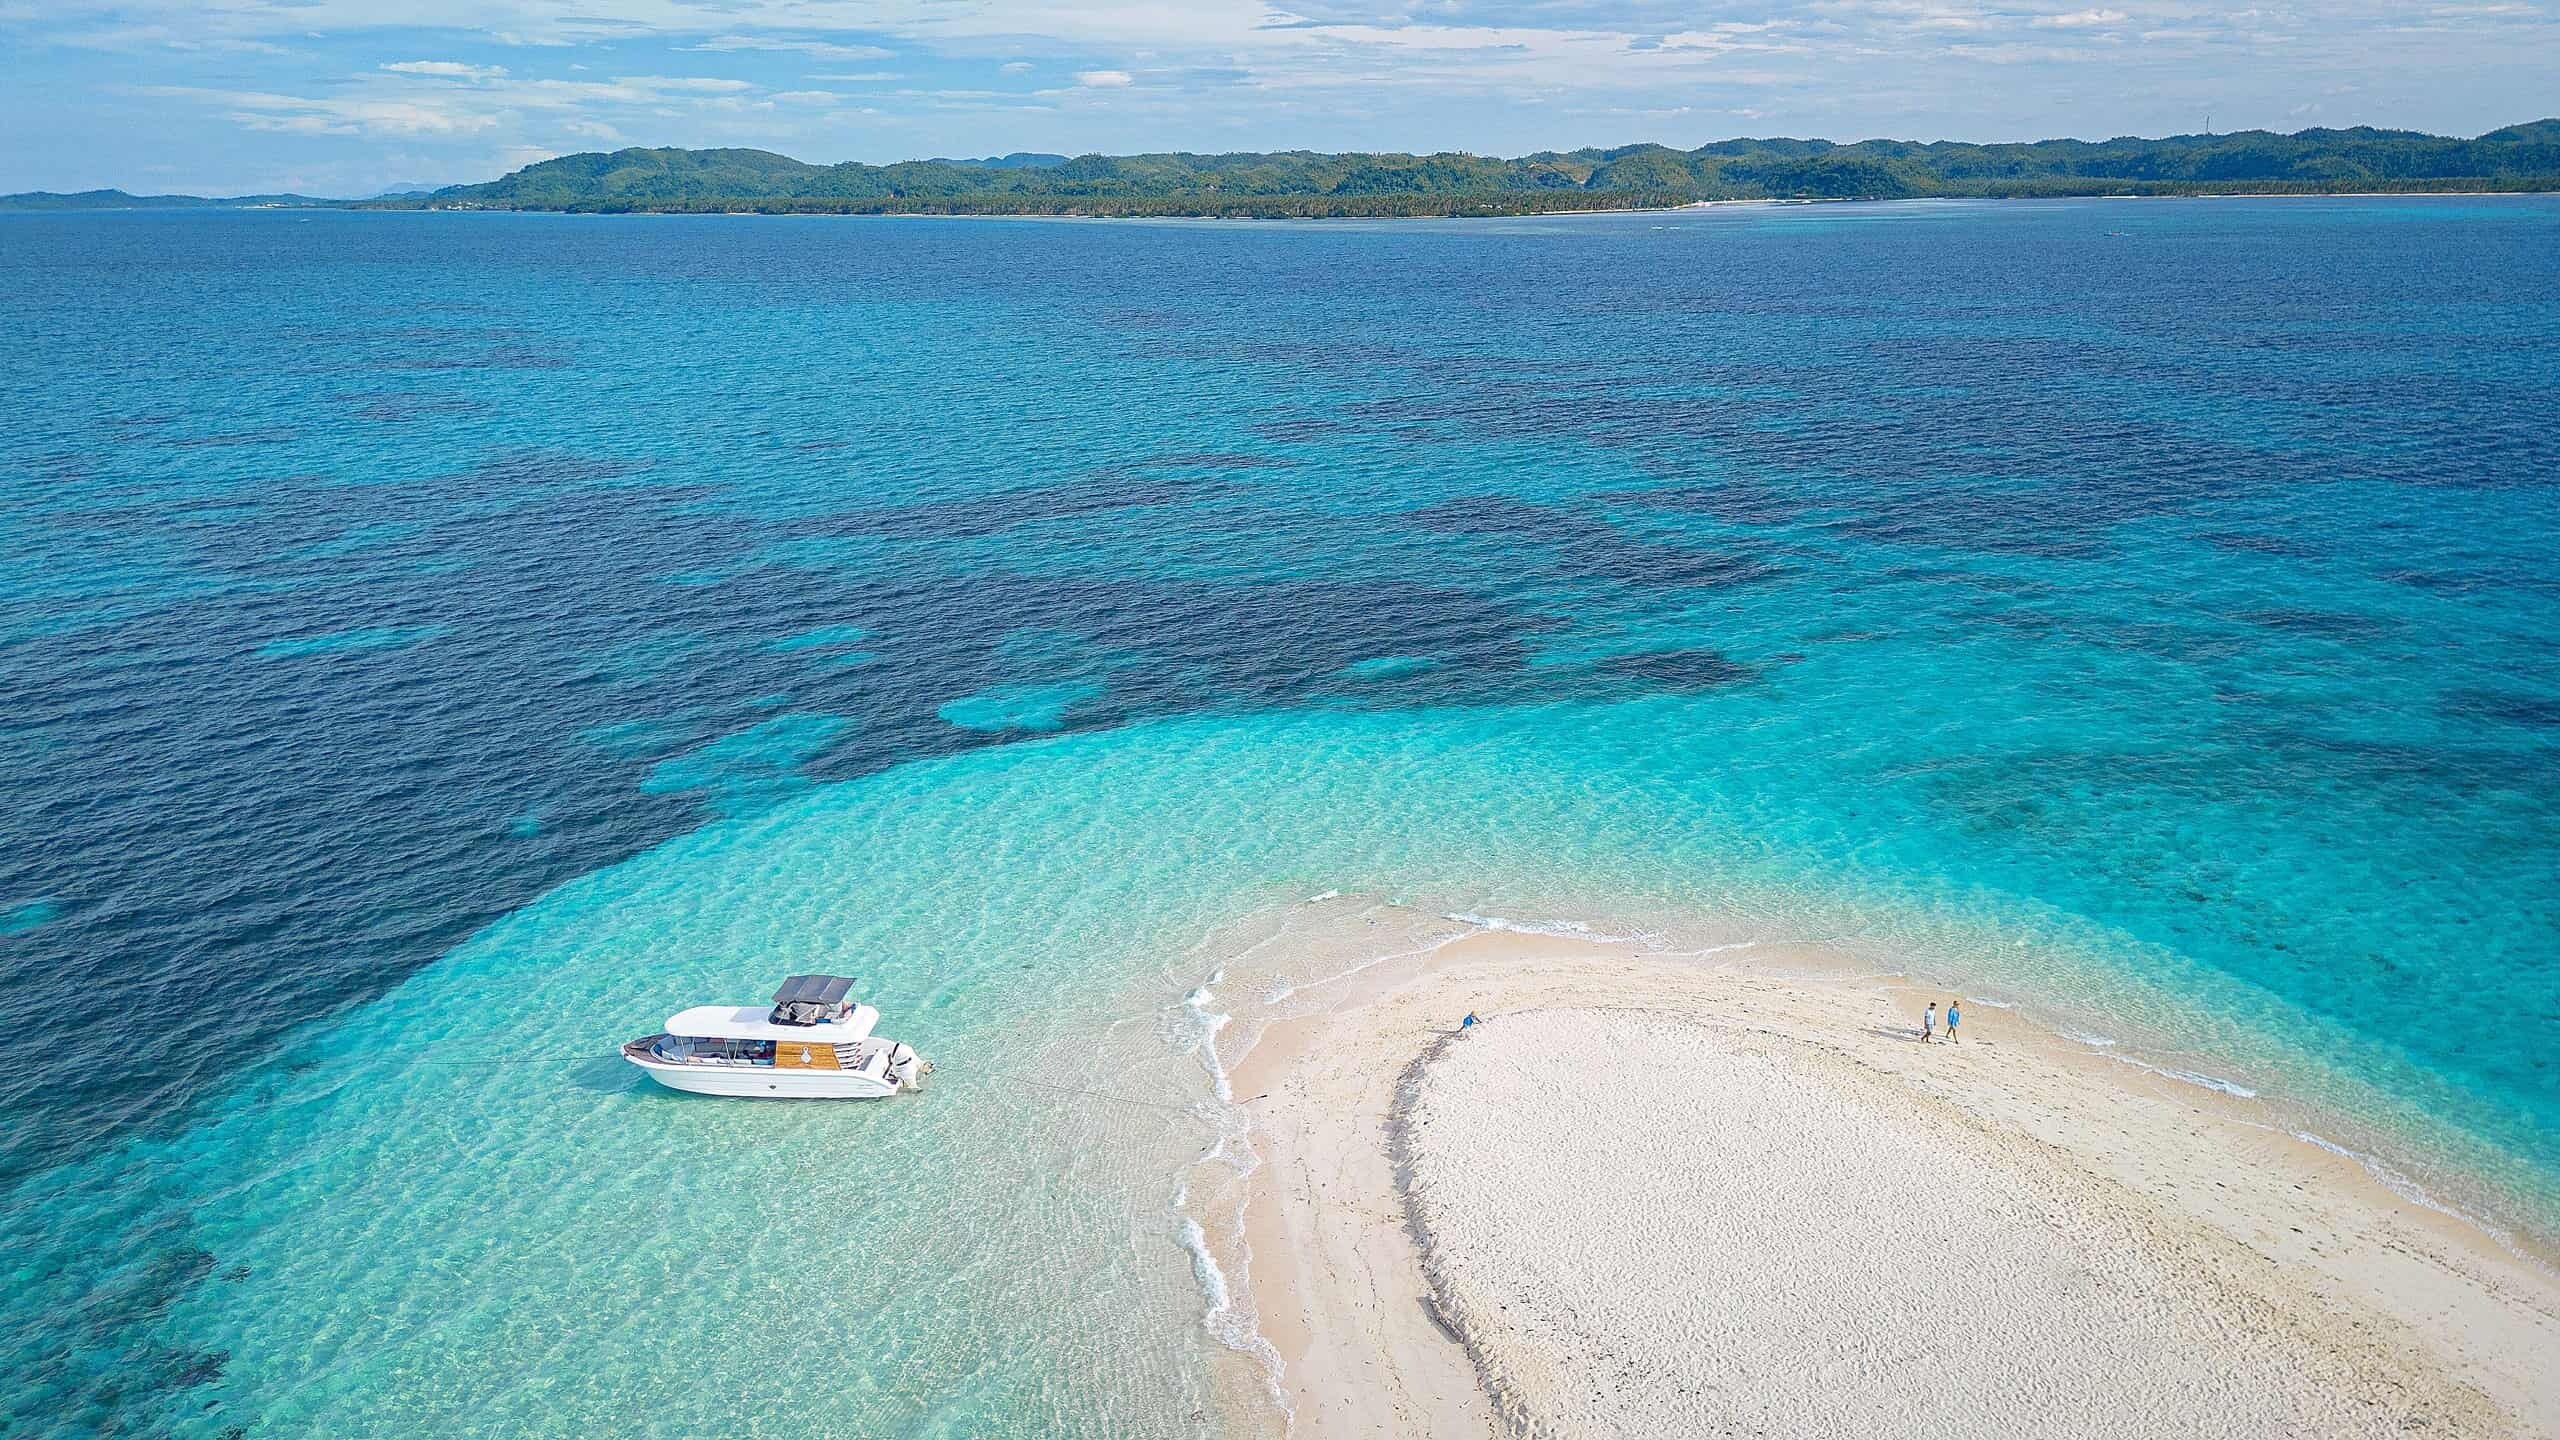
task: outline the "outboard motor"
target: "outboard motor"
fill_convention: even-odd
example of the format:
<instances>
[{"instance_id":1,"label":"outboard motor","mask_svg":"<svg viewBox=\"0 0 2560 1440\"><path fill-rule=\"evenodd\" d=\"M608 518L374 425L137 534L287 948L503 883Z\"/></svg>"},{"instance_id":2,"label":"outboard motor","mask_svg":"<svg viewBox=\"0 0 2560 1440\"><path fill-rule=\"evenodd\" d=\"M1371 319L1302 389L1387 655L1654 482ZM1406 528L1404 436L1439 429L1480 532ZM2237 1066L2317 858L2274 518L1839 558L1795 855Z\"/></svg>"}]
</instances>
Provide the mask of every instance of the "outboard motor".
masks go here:
<instances>
[{"instance_id":1,"label":"outboard motor","mask_svg":"<svg viewBox=\"0 0 2560 1440\"><path fill-rule=\"evenodd\" d=\"M895 1084L904 1089L920 1089L923 1076L931 1068L907 1043L899 1042L894 1045L889 1058L888 1072Z\"/></svg>"}]
</instances>

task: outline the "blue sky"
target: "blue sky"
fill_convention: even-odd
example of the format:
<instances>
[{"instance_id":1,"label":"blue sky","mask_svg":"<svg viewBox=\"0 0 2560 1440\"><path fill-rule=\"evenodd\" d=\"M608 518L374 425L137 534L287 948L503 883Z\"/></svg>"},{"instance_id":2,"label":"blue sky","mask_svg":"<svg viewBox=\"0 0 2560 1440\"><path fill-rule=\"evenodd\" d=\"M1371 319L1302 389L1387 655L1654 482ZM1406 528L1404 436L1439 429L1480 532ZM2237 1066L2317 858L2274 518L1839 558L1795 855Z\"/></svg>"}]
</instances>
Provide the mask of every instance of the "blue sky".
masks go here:
<instances>
[{"instance_id":1,"label":"blue sky","mask_svg":"<svg viewBox=\"0 0 2560 1440\"><path fill-rule=\"evenodd\" d=\"M1650 139L1685 146L1736 135L2016 139L2222 129L2368 123L2468 134L2560 111L2560 0L2216 5L2167 0L1977 4L1962 0L1784 0L1675 4L1652 0L1291 0L1102 0L409 0L0 0L0 188L367 193L394 184L481 180L551 154L642 144L754 146L824 162L1001 153L1014 150L1459 149L1503 154Z\"/></svg>"}]
</instances>

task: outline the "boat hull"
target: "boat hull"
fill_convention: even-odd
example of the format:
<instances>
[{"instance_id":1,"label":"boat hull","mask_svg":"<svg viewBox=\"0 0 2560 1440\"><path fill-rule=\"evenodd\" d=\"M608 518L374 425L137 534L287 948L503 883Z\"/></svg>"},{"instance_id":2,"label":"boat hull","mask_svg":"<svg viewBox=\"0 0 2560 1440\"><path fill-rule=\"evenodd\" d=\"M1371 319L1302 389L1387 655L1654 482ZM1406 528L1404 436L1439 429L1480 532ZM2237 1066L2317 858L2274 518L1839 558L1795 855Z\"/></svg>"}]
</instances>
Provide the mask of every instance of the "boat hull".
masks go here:
<instances>
[{"instance_id":1,"label":"boat hull","mask_svg":"<svg viewBox=\"0 0 2560 1440\"><path fill-rule=\"evenodd\" d=\"M711 1065L670 1062L649 1053L647 1039L623 1046L623 1056L661 1085L682 1092L738 1098L796 1098L823 1099L888 1098L903 1088L893 1073L875 1076L851 1070L796 1069L762 1065Z\"/></svg>"}]
</instances>

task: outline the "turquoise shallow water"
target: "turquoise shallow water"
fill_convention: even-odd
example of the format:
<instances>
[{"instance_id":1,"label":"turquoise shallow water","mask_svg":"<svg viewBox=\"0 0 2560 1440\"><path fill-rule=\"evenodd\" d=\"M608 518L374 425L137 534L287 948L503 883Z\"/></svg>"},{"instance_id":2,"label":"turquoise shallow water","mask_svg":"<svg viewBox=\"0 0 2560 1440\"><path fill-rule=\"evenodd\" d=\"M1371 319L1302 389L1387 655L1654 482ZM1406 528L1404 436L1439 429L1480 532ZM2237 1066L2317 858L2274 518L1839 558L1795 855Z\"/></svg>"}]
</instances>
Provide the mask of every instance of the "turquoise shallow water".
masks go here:
<instances>
[{"instance_id":1,"label":"turquoise shallow water","mask_svg":"<svg viewBox=\"0 0 2560 1440\"><path fill-rule=\"evenodd\" d=\"M2549 1226L2560 1159L2555 903L2554 443L2541 418L2560 367L2560 205L2527 200L1791 208L1471 225L1221 226L152 214L0 222L10 543L36 561L0 578L0 661L17 705L0 832L0 1004L33 1058L10 1077L5 1300L14 1433L1205 1434L1232 1420L1172 1194L1217 1130L1187 994L1218 966L1201 934L1330 889L1448 909L1833 941L2238 1082L2505 1222ZM862 1107L718 1105L655 1093L609 1053L669 1010L842 968L942 1067L926 1096ZM1099 1104L1018 1083L1062 1066L1169 1108Z\"/></svg>"}]
</instances>

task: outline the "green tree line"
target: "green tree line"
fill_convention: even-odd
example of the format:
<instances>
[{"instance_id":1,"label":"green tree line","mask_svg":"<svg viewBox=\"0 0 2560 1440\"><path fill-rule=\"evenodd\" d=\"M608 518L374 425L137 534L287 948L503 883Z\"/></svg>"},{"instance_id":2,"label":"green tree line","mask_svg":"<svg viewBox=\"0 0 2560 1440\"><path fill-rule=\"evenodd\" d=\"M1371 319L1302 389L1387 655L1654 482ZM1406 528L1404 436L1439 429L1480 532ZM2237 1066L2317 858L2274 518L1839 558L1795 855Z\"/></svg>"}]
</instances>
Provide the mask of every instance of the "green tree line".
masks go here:
<instances>
[{"instance_id":1,"label":"green tree line","mask_svg":"<svg viewBox=\"0 0 2560 1440\"><path fill-rule=\"evenodd\" d=\"M467 207L598 211L1164 215L1281 217L1471 215L1679 204L1697 200L2045 196L2560 188L2560 121L2545 120L2465 139L2365 128L1983 145L1952 142L1729 140L1684 150L1649 144L1502 158L1450 153L1428 155L1302 152L1013 158L1003 165L944 160L816 165L758 150L631 149L557 157L491 182L371 203L398 208Z\"/></svg>"},{"instance_id":2,"label":"green tree line","mask_svg":"<svg viewBox=\"0 0 2560 1440\"><path fill-rule=\"evenodd\" d=\"M2543 120L2466 139L2368 127L2010 144L1736 138L1682 150L1651 143L1500 158L1460 153L1273 153L1011 156L995 161L812 164L752 149L631 149L570 155L537 163L490 182L354 203L365 208L480 208L615 212L907 213L1253 217L1466 216L1672 205L1705 200L2075 196L2477 190L2560 190L2560 120ZM292 195L219 201L96 193L0 197L11 208L188 203L323 203Z\"/></svg>"}]
</instances>

